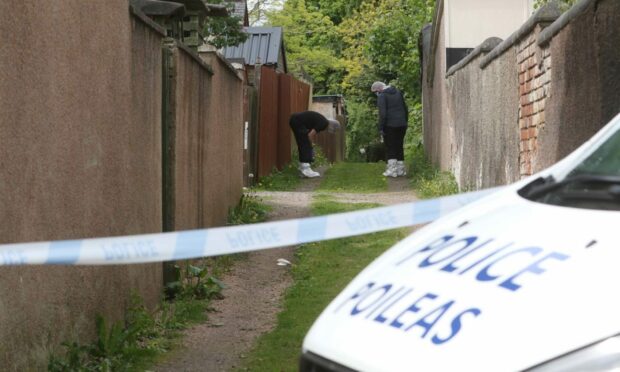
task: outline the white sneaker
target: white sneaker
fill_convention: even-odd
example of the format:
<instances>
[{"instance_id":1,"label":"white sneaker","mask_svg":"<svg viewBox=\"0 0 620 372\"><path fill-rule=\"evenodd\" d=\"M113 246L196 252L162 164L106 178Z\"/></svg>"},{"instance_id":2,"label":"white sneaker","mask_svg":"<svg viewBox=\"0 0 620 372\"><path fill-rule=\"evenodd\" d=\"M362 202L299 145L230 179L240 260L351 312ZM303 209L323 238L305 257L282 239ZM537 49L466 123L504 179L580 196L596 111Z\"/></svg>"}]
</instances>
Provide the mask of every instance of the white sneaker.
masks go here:
<instances>
[{"instance_id":1,"label":"white sneaker","mask_svg":"<svg viewBox=\"0 0 620 372\"><path fill-rule=\"evenodd\" d=\"M396 168L396 172L397 176L405 176L407 175L406 171L406 167L404 163L404 161L397 161Z\"/></svg>"},{"instance_id":2,"label":"white sneaker","mask_svg":"<svg viewBox=\"0 0 620 372\"><path fill-rule=\"evenodd\" d=\"M312 178L321 176L319 175L321 174L317 172L312 170L309 163L300 163L299 168L302 177Z\"/></svg>"},{"instance_id":3,"label":"white sneaker","mask_svg":"<svg viewBox=\"0 0 620 372\"><path fill-rule=\"evenodd\" d=\"M387 165L386 170L387 171L383 172L383 176L390 177L397 177L397 160L395 159L389 159Z\"/></svg>"}]
</instances>

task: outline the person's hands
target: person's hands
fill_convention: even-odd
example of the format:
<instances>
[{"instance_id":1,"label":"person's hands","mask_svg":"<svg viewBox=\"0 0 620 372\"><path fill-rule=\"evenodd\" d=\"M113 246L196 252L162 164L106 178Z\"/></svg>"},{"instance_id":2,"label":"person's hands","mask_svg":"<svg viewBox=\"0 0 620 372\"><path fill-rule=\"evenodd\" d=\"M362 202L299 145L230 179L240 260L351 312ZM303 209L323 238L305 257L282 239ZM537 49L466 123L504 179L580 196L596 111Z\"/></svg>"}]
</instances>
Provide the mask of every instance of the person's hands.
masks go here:
<instances>
[{"instance_id":1,"label":"person's hands","mask_svg":"<svg viewBox=\"0 0 620 372\"><path fill-rule=\"evenodd\" d=\"M311 142L315 142L317 133L315 129L311 129L308 133L308 137Z\"/></svg>"}]
</instances>

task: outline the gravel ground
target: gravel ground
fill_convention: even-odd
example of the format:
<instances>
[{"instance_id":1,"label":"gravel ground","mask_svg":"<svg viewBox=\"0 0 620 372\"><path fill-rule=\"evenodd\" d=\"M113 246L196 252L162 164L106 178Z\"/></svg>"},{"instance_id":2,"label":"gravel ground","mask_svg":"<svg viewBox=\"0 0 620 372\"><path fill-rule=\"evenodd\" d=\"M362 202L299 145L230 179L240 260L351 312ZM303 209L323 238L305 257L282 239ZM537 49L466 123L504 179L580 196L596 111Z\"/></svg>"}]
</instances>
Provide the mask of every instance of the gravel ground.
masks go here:
<instances>
[{"instance_id":1,"label":"gravel ground","mask_svg":"<svg viewBox=\"0 0 620 372\"><path fill-rule=\"evenodd\" d=\"M227 287L223 292L224 299L213 302L214 312L209 314L209 319L206 323L195 326L185 331L182 346L170 355L153 370L160 372L199 371L229 371L239 366L246 353L250 351L254 342L260 335L274 328L285 290L293 283L288 267L276 266L277 259L282 258L292 261L294 246L249 253L247 259L240 260L227 275L222 278ZM308 216L313 191L318 185L321 179L305 179L295 192L261 192L257 194L273 207L269 220L280 220ZM373 202L387 205L412 201L416 200L415 194L408 190L407 178L388 178L388 192L375 194L333 194L337 200L345 202Z\"/></svg>"}]
</instances>

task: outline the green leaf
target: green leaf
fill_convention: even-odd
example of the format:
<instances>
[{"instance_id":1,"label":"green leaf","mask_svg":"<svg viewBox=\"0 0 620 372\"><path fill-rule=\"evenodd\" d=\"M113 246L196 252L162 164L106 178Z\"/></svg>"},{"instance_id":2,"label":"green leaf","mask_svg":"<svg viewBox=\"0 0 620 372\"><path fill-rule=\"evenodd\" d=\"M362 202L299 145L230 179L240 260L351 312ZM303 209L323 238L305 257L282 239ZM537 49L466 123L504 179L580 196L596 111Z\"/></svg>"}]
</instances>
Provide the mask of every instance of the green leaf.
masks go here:
<instances>
[{"instance_id":1,"label":"green leaf","mask_svg":"<svg viewBox=\"0 0 620 372\"><path fill-rule=\"evenodd\" d=\"M193 265L189 265L188 268L188 272L191 276L196 277L204 277L205 273L206 275L206 270L205 268L201 268Z\"/></svg>"}]
</instances>

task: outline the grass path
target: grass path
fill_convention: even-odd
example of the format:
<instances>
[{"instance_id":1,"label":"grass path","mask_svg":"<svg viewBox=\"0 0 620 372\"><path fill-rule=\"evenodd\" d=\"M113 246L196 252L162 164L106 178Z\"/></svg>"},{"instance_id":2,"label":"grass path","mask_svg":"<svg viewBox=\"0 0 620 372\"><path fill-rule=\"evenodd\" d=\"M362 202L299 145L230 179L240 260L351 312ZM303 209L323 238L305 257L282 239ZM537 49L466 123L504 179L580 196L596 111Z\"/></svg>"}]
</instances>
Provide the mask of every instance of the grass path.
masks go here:
<instances>
[{"instance_id":1,"label":"grass path","mask_svg":"<svg viewBox=\"0 0 620 372\"><path fill-rule=\"evenodd\" d=\"M297 249L291 272L294 284L287 290L282 309L277 318L277 325L274 330L261 336L258 340L255 347L237 370L244 371L296 371L303 338L314 321L331 300L340 292L353 277L379 255L409 233L407 229L400 229L362 236L307 244ZM387 179L380 175L383 170L383 165L342 163L332 167L326 174L315 194L311 209L313 215L321 215L374 207L381 205L412 201L416 199L415 194L408 189L408 181L404 179ZM262 193L268 197L275 195L274 193Z\"/></svg>"}]
</instances>

